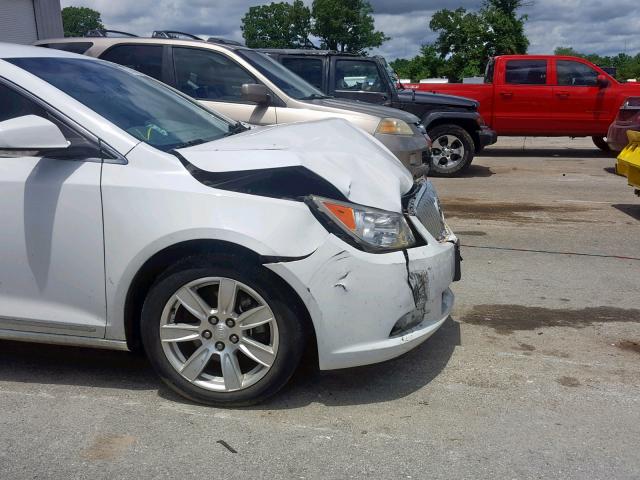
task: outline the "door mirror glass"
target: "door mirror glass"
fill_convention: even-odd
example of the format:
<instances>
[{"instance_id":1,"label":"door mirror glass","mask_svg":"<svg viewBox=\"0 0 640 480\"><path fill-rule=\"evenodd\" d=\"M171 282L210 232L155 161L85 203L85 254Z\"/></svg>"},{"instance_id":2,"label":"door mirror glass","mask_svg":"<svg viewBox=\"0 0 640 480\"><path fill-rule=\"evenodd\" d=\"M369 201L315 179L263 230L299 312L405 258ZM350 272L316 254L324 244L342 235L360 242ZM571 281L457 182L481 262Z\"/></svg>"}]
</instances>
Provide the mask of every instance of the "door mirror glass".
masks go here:
<instances>
[{"instance_id":1,"label":"door mirror glass","mask_svg":"<svg viewBox=\"0 0 640 480\"><path fill-rule=\"evenodd\" d=\"M269 92L266 86L259 84L243 84L241 87L241 93L243 99L250 102L254 102L259 105L265 105L270 103L270 98Z\"/></svg>"},{"instance_id":2,"label":"door mirror glass","mask_svg":"<svg viewBox=\"0 0 640 480\"><path fill-rule=\"evenodd\" d=\"M0 122L0 149L7 150L28 150L32 151L55 150L66 149L70 144L61 131L53 122L39 116L33 115L25 115Z\"/></svg>"},{"instance_id":3,"label":"door mirror glass","mask_svg":"<svg viewBox=\"0 0 640 480\"><path fill-rule=\"evenodd\" d=\"M605 75L599 74L597 77L597 85L601 88L605 88L609 85L609 81L607 77Z\"/></svg>"}]
</instances>

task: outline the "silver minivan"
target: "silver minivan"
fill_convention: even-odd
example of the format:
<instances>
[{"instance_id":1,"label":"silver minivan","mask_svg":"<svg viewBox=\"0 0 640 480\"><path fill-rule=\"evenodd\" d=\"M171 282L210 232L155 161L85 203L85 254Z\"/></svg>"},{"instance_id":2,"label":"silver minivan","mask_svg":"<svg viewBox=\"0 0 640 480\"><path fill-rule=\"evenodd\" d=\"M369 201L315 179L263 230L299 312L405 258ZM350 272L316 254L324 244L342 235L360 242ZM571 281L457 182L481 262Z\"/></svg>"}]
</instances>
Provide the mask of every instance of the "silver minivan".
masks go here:
<instances>
[{"instance_id":1,"label":"silver minivan","mask_svg":"<svg viewBox=\"0 0 640 480\"><path fill-rule=\"evenodd\" d=\"M397 109L359 102L328 97L313 86L264 54L242 46L194 40L128 37L122 38L83 37L40 41L35 45L85 54L132 68L166 83L235 120L257 125L265 125L324 119L334 117L343 118L370 133L390 150L417 176L426 171L430 141L417 116Z\"/></svg>"}]
</instances>

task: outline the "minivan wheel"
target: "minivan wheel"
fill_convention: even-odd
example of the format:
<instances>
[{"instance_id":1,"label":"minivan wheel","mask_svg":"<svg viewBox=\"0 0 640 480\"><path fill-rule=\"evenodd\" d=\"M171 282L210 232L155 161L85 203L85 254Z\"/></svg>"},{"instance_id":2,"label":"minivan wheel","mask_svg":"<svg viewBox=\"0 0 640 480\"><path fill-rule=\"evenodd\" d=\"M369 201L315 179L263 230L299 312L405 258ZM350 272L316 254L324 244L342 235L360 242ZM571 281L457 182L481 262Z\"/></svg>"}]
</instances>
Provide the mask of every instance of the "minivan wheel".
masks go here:
<instances>
[{"instance_id":1,"label":"minivan wheel","mask_svg":"<svg viewBox=\"0 0 640 480\"><path fill-rule=\"evenodd\" d=\"M432 147L430 163L430 174L440 176L450 177L458 174L468 168L473 159L475 148L475 144L472 138L466 130L456 125L450 124L435 126L428 133L432 140Z\"/></svg>"},{"instance_id":2,"label":"minivan wheel","mask_svg":"<svg viewBox=\"0 0 640 480\"><path fill-rule=\"evenodd\" d=\"M286 384L298 365L305 343L304 327L294 313L295 307L288 305L283 299L287 297L278 287L271 274L262 267L242 267L229 262L229 257L208 256L193 258L175 267L165 274L152 286L143 306L141 322L142 341L151 363L166 384L180 394L196 402L218 406L244 406L260 402L278 391Z\"/></svg>"},{"instance_id":3,"label":"minivan wheel","mask_svg":"<svg viewBox=\"0 0 640 480\"><path fill-rule=\"evenodd\" d=\"M604 152L609 153L611 152L611 149L609 145L606 140L606 137L598 136L593 136L592 139L593 142L597 148Z\"/></svg>"}]
</instances>

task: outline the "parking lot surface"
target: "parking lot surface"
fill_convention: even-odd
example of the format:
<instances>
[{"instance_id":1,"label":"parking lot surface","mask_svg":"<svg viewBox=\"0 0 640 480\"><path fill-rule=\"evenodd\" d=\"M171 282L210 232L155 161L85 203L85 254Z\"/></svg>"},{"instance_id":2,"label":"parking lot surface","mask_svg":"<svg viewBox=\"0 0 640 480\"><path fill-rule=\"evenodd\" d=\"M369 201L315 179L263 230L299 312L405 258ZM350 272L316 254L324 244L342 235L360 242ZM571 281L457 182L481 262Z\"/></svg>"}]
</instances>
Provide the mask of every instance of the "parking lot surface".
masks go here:
<instances>
[{"instance_id":1,"label":"parking lot surface","mask_svg":"<svg viewBox=\"0 0 640 480\"><path fill-rule=\"evenodd\" d=\"M192 404L169 392L159 381L143 357L127 353L0 342L0 478L367 478L512 478L619 479L640 477L640 240L640 200L613 171L614 159L601 154L586 139L504 139L481 155L462 178L435 180L449 223L462 240L463 280L454 286L457 304L451 319L426 343L403 357L382 364L335 372L319 372L303 364L290 386L267 403L248 409L221 410Z\"/></svg>"}]
</instances>

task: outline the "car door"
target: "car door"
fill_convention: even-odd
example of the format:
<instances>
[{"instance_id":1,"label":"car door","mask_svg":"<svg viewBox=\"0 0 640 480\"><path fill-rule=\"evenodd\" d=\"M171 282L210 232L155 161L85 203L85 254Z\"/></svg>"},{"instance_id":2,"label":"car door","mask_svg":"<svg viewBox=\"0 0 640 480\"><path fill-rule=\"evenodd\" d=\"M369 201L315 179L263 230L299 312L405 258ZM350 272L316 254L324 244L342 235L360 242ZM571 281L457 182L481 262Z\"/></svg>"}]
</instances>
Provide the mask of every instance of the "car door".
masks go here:
<instances>
[{"instance_id":1,"label":"car door","mask_svg":"<svg viewBox=\"0 0 640 480\"><path fill-rule=\"evenodd\" d=\"M553 89L554 95L554 125L558 133L563 133L569 135L583 134L588 135L606 135L609 126L617 112L616 96L612 89L606 86L599 86L597 79L600 72L589 65L575 60L556 60L556 85Z\"/></svg>"},{"instance_id":2,"label":"car door","mask_svg":"<svg viewBox=\"0 0 640 480\"><path fill-rule=\"evenodd\" d=\"M331 94L337 97L384 105L390 104L391 93L388 89L387 83L375 60L355 58L353 59L331 58L332 65L330 79Z\"/></svg>"},{"instance_id":3,"label":"car door","mask_svg":"<svg viewBox=\"0 0 640 480\"><path fill-rule=\"evenodd\" d=\"M280 60L283 66L284 66L323 92L327 93L327 84L325 74L325 58L318 56L295 56L283 55Z\"/></svg>"},{"instance_id":4,"label":"car door","mask_svg":"<svg viewBox=\"0 0 640 480\"><path fill-rule=\"evenodd\" d=\"M104 337L106 316L102 211L100 181L102 161L97 141L86 136L78 128L35 98L0 78L0 130L4 121L28 115L36 115L53 121L71 143L69 148L55 152L21 151L0 149L0 261L0 329L52 334L92 337Z\"/></svg>"},{"instance_id":5,"label":"car door","mask_svg":"<svg viewBox=\"0 0 640 480\"><path fill-rule=\"evenodd\" d=\"M511 59L502 63L502 68L498 75L504 80L495 85L494 102L494 129L500 134L525 135L551 133L552 110L551 106L553 89L549 82L549 62L545 59Z\"/></svg>"},{"instance_id":6,"label":"car door","mask_svg":"<svg viewBox=\"0 0 640 480\"><path fill-rule=\"evenodd\" d=\"M272 105L261 105L245 100L241 94L241 88L243 84L256 84L261 83L244 68L228 57L221 53L210 50L190 47L177 47L172 47L175 75L175 87L213 109L235 120L257 125L277 124L276 107Z\"/></svg>"}]
</instances>

